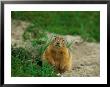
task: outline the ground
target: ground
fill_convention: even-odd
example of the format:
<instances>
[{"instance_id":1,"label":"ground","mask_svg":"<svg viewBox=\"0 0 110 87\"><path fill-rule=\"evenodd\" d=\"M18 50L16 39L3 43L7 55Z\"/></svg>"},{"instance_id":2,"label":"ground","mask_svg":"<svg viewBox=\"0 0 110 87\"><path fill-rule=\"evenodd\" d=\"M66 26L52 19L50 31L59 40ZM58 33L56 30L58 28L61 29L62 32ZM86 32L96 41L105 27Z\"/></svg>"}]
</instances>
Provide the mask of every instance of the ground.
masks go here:
<instances>
[{"instance_id":1,"label":"ground","mask_svg":"<svg viewBox=\"0 0 110 87\"><path fill-rule=\"evenodd\" d=\"M73 67L71 72L66 72L61 76L67 76L82 77L88 77L88 76L92 77L96 76L100 76L100 55L99 57L100 53L100 45L97 41L97 43L93 42L87 42L84 40L79 36L76 36L67 35L63 36L69 43L72 39L73 41L73 43L70 50L72 52L73 58ZM30 50L31 50L31 46L29 49L30 43L31 42L25 42L23 39L22 35L23 33L30 23L29 23L22 21L19 20L15 21L17 20L12 20L12 24L11 25L12 29L11 36L12 34L11 38L12 37L11 41L12 39L12 45L15 45L17 47L21 47L26 48ZM50 33L48 36L51 35Z\"/></svg>"}]
</instances>

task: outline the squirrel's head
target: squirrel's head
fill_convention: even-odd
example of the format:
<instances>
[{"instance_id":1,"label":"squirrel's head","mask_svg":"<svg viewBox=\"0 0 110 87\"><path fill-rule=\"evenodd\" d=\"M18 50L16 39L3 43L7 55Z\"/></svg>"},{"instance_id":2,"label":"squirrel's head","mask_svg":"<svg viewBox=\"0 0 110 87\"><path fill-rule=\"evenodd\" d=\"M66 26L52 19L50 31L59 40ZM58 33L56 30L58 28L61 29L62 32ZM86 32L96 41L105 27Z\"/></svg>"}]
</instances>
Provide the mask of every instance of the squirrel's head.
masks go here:
<instances>
[{"instance_id":1,"label":"squirrel's head","mask_svg":"<svg viewBox=\"0 0 110 87\"><path fill-rule=\"evenodd\" d=\"M55 36L52 42L52 46L53 45L58 48L63 47L65 47L65 42L64 38L57 36Z\"/></svg>"}]
</instances>

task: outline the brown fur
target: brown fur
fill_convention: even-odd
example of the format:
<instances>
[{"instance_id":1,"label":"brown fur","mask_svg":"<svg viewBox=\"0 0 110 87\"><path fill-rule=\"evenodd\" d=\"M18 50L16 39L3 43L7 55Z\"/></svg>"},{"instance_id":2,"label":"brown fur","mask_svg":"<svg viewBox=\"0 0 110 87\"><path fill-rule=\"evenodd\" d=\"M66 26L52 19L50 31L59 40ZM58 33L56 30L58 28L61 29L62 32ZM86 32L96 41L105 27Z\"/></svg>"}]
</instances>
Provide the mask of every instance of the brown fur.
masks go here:
<instances>
[{"instance_id":1,"label":"brown fur","mask_svg":"<svg viewBox=\"0 0 110 87\"><path fill-rule=\"evenodd\" d=\"M47 60L50 64L54 65L59 72L62 73L66 71L71 70L72 66L72 57L70 52L68 48L66 47L64 39L60 37L55 37L52 42L47 48L43 54L43 60ZM60 44L57 44L58 43Z\"/></svg>"}]
</instances>

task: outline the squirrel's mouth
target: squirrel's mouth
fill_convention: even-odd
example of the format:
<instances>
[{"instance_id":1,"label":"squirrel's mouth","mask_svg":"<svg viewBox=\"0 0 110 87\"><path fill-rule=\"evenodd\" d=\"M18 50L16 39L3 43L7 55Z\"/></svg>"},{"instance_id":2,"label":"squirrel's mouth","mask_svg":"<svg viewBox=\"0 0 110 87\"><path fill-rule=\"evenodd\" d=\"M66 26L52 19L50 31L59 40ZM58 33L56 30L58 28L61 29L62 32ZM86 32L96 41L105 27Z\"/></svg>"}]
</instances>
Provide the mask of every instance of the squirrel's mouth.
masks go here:
<instances>
[{"instance_id":1,"label":"squirrel's mouth","mask_svg":"<svg viewBox=\"0 0 110 87\"><path fill-rule=\"evenodd\" d=\"M57 44L54 46L59 47L61 46Z\"/></svg>"}]
</instances>

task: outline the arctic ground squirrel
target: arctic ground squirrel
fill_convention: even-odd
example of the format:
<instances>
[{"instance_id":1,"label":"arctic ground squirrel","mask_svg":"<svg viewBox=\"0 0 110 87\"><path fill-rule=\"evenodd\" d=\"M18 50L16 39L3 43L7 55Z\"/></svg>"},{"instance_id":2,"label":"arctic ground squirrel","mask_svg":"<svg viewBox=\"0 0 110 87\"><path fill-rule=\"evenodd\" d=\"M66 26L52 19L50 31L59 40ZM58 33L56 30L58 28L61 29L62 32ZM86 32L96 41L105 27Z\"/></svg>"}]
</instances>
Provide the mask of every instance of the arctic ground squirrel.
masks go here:
<instances>
[{"instance_id":1,"label":"arctic ground squirrel","mask_svg":"<svg viewBox=\"0 0 110 87\"><path fill-rule=\"evenodd\" d=\"M71 71L72 67L72 55L68 48L67 49L66 44L64 38L63 38L59 36L55 36L51 43L50 44L44 52L42 58L43 61L47 60L48 62L49 63L54 66L55 66L56 70L60 73L64 73L66 71Z\"/></svg>"}]
</instances>

